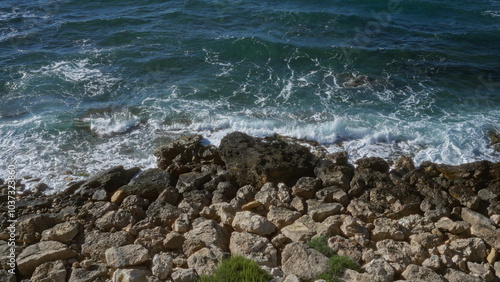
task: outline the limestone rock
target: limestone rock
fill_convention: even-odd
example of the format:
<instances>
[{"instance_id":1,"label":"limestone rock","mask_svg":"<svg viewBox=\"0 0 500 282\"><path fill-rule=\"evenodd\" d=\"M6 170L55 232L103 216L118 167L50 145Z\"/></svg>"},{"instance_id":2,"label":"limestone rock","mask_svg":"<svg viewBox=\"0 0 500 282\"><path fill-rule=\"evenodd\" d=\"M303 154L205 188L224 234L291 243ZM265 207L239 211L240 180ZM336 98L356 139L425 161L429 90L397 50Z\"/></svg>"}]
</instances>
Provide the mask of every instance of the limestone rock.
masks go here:
<instances>
[{"instance_id":1,"label":"limestone rock","mask_svg":"<svg viewBox=\"0 0 500 282\"><path fill-rule=\"evenodd\" d=\"M447 268L444 275L445 279L449 281L471 282L483 282L484 280L479 277L467 274L459 270L458 270L451 268Z\"/></svg>"},{"instance_id":2,"label":"limestone rock","mask_svg":"<svg viewBox=\"0 0 500 282\"><path fill-rule=\"evenodd\" d=\"M245 231L256 234L261 235L268 235L274 232L276 228L271 222L264 217L253 213L249 211L243 211L241 212L237 212L233 221L233 228L237 231L241 232Z\"/></svg>"},{"instance_id":3,"label":"limestone rock","mask_svg":"<svg viewBox=\"0 0 500 282\"><path fill-rule=\"evenodd\" d=\"M277 261L277 252L276 250L268 239L264 237L246 232L233 232L231 236L230 243L230 247L231 255L240 255L244 257L252 260L261 265L270 267L274 267L278 266Z\"/></svg>"},{"instance_id":4,"label":"limestone rock","mask_svg":"<svg viewBox=\"0 0 500 282\"><path fill-rule=\"evenodd\" d=\"M196 273L194 269L184 269L180 268L182 269L178 269L172 273L171 277L174 282L189 282L196 281L194 280L198 278L197 277Z\"/></svg>"},{"instance_id":5,"label":"limestone rock","mask_svg":"<svg viewBox=\"0 0 500 282\"><path fill-rule=\"evenodd\" d=\"M321 180L311 177L301 177L297 182L292 188L292 195L295 196L301 197L305 199L309 199L315 196L316 190L317 190L322 187L320 186L322 185Z\"/></svg>"},{"instance_id":6,"label":"limestone rock","mask_svg":"<svg viewBox=\"0 0 500 282\"><path fill-rule=\"evenodd\" d=\"M62 223L56 225L52 228L42 231L42 241L57 241L65 243L69 242L78 234L80 225L77 221L68 222Z\"/></svg>"},{"instance_id":7,"label":"limestone rock","mask_svg":"<svg viewBox=\"0 0 500 282\"><path fill-rule=\"evenodd\" d=\"M443 217L435 223L435 227L447 232L454 234L459 234L465 232L470 226L470 224L464 221L459 221L455 222L450 219L447 217Z\"/></svg>"},{"instance_id":8,"label":"limestone rock","mask_svg":"<svg viewBox=\"0 0 500 282\"><path fill-rule=\"evenodd\" d=\"M224 251L229 251L229 236L228 232L219 225L213 220L206 220L194 226L193 230L186 233L184 235L187 240L193 240L195 239L203 241L207 246L216 246L220 248Z\"/></svg>"},{"instance_id":9,"label":"limestone rock","mask_svg":"<svg viewBox=\"0 0 500 282\"><path fill-rule=\"evenodd\" d=\"M448 281L446 279L435 272L428 268L419 266L418 265L410 264L406 269L402 274L402 275L406 280L426 282L444 282Z\"/></svg>"},{"instance_id":10,"label":"limestone rock","mask_svg":"<svg viewBox=\"0 0 500 282\"><path fill-rule=\"evenodd\" d=\"M140 268L132 268L130 269L117 269L113 274L112 281L121 282L144 282L148 281L148 277L152 273L148 270Z\"/></svg>"},{"instance_id":11,"label":"limestone rock","mask_svg":"<svg viewBox=\"0 0 500 282\"><path fill-rule=\"evenodd\" d=\"M183 193L188 192L199 189L203 184L211 180L211 176L209 173L201 172L190 172L186 173L180 174L176 187L179 192L179 193Z\"/></svg>"},{"instance_id":12,"label":"limestone rock","mask_svg":"<svg viewBox=\"0 0 500 282\"><path fill-rule=\"evenodd\" d=\"M377 242L376 245L377 249L381 256L387 261L393 263L400 263L404 265L408 265L412 263L412 251L411 246L407 242L401 241L395 241L391 239L388 239Z\"/></svg>"},{"instance_id":13,"label":"limestone rock","mask_svg":"<svg viewBox=\"0 0 500 282\"><path fill-rule=\"evenodd\" d=\"M485 225L493 225L494 227L494 223L492 220L485 216L480 213L474 211L465 207L461 209L462 211L461 213L462 219L472 225L482 224Z\"/></svg>"},{"instance_id":14,"label":"limestone rock","mask_svg":"<svg viewBox=\"0 0 500 282\"><path fill-rule=\"evenodd\" d=\"M318 276L328 270L328 258L314 249L310 249L305 244L294 242L285 247L282 253L282 270L285 275L296 275L300 279L307 282L312 281Z\"/></svg>"},{"instance_id":15,"label":"limestone rock","mask_svg":"<svg viewBox=\"0 0 500 282\"><path fill-rule=\"evenodd\" d=\"M65 282L67 273L63 261L59 259L59 261L43 263L36 268L31 277L31 281L36 282Z\"/></svg>"},{"instance_id":16,"label":"limestone rock","mask_svg":"<svg viewBox=\"0 0 500 282\"><path fill-rule=\"evenodd\" d=\"M38 241L39 239L35 237L35 233L41 233L45 230L52 227L57 223L60 222L57 217L53 214L34 214L34 215L21 216L18 220L16 231L18 235L24 242L28 244L32 244Z\"/></svg>"},{"instance_id":17,"label":"limestone rock","mask_svg":"<svg viewBox=\"0 0 500 282\"><path fill-rule=\"evenodd\" d=\"M480 262L484 261L487 255L488 250L482 239L476 238L469 238L467 239L458 239L454 240L448 245L443 245L438 247L438 250L441 255L445 255L449 257L459 256L463 258L468 261L475 262Z\"/></svg>"},{"instance_id":18,"label":"limestone rock","mask_svg":"<svg viewBox=\"0 0 500 282\"><path fill-rule=\"evenodd\" d=\"M170 173L158 168L151 168L153 169L148 169L140 173L138 176L131 180L129 184L120 187L120 190L124 192L128 195L136 195L149 200L155 200L159 195L162 191L172 184L172 178Z\"/></svg>"},{"instance_id":19,"label":"limestone rock","mask_svg":"<svg viewBox=\"0 0 500 282\"><path fill-rule=\"evenodd\" d=\"M55 241L43 241L29 246L25 249L22 252L17 258L17 266L20 273L25 276L28 276L32 274L36 267L44 263L63 259L62 260L77 256L76 253L68 248L65 244Z\"/></svg>"},{"instance_id":20,"label":"limestone rock","mask_svg":"<svg viewBox=\"0 0 500 282\"><path fill-rule=\"evenodd\" d=\"M297 219L301 217L301 216L300 212L292 211L284 207L281 207L271 206L267 215L267 219L279 229L281 229L286 226L291 224Z\"/></svg>"},{"instance_id":21,"label":"limestone rock","mask_svg":"<svg viewBox=\"0 0 500 282\"><path fill-rule=\"evenodd\" d=\"M251 137L241 132L234 132L227 135L221 140L220 147L220 153L230 174L234 176L239 185L243 186L249 184L259 187L268 182L274 182L295 183L300 177L307 176L312 176L314 167L318 159L307 148L296 144L289 144L275 137L268 137L263 139Z\"/></svg>"},{"instance_id":22,"label":"limestone rock","mask_svg":"<svg viewBox=\"0 0 500 282\"><path fill-rule=\"evenodd\" d=\"M314 170L315 175L322 180L323 187L336 186L341 188L346 191L349 189L349 185L354 175L354 168L349 165L338 165L332 162L333 161L323 160L318 163Z\"/></svg>"},{"instance_id":23,"label":"limestone rock","mask_svg":"<svg viewBox=\"0 0 500 282\"><path fill-rule=\"evenodd\" d=\"M133 245L129 245L118 247L112 247L106 250L105 254L106 258L107 265L112 267L119 268L123 267L140 265L150 260L149 250L140 245L131 244Z\"/></svg>"},{"instance_id":24,"label":"limestone rock","mask_svg":"<svg viewBox=\"0 0 500 282\"><path fill-rule=\"evenodd\" d=\"M102 231L110 231L113 227L119 230L125 227L130 224L134 225L137 221L129 210L120 209L116 211L111 211L107 212L104 216L97 220L96 223L97 227Z\"/></svg>"},{"instance_id":25,"label":"limestone rock","mask_svg":"<svg viewBox=\"0 0 500 282\"><path fill-rule=\"evenodd\" d=\"M342 207L340 204L336 203L329 203L327 204L323 204L319 206L312 208L309 209L308 213L311 218L315 221L317 222L321 222L326 218L330 216L335 215L339 213Z\"/></svg>"},{"instance_id":26,"label":"limestone rock","mask_svg":"<svg viewBox=\"0 0 500 282\"><path fill-rule=\"evenodd\" d=\"M84 197L87 197L91 195L96 191L102 189L109 193L113 192L119 188L129 183L129 182L136 173L140 171L139 167L135 167L127 170L122 167L124 166L117 166L105 171L99 173L84 182L74 193L79 194Z\"/></svg>"},{"instance_id":27,"label":"limestone rock","mask_svg":"<svg viewBox=\"0 0 500 282\"><path fill-rule=\"evenodd\" d=\"M193 254L187 259L188 267L194 269L200 276L205 274L209 275L213 273L214 269L227 255L223 250L217 247L213 246L209 246L199 250Z\"/></svg>"},{"instance_id":28,"label":"limestone rock","mask_svg":"<svg viewBox=\"0 0 500 282\"><path fill-rule=\"evenodd\" d=\"M349 203L349 197L345 191L341 188L332 186L330 186L317 191L316 194L316 198L324 202L329 203L334 202L339 203L346 207Z\"/></svg>"},{"instance_id":29,"label":"limestone rock","mask_svg":"<svg viewBox=\"0 0 500 282\"><path fill-rule=\"evenodd\" d=\"M82 253L83 255L91 258L96 261L104 261L105 257L105 253L108 248L116 246L116 247L131 244L135 241L132 236L126 232L120 231L114 233L102 232L95 230L92 231L85 231L85 241L82 246Z\"/></svg>"},{"instance_id":30,"label":"limestone rock","mask_svg":"<svg viewBox=\"0 0 500 282\"><path fill-rule=\"evenodd\" d=\"M362 268L366 273L371 274L375 279L373 280L377 281L381 281L388 282L393 281L393 278L395 274L395 272L391 265L386 261L384 259L378 258L380 259L375 259L364 265Z\"/></svg>"},{"instance_id":31,"label":"limestone rock","mask_svg":"<svg viewBox=\"0 0 500 282\"><path fill-rule=\"evenodd\" d=\"M405 237L403 228L399 224L398 222L387 218L377 218L374 222L374 228L372 232L371 240L375 241L375 242L387 239L392 239L398 241L404 240Z\"/></svg>"},{"instance_id":32,"label":"limestone rock","mask_svg":"<svg viewBox=\"0 0 500 282\"><path fill-rule=\"evenodd\" d=\"M100 277L106 277L108 272L106 265L102 263L97 263L99 264L93 264L86 268L72 268L71 273L71 275L69 281L76 282L91 282L95 281Z\"/></svg>"},{"instance_id":33,"label":"limestone rock","mask_svg":"<svg viewBox=\"0 0 500 282\"><path fill-rule=\"evenodd\" d=\"M185 240L185 238L183 235L176 232L169 232L166 236L163 242L164 245L167 250L183 249L182 248L182 246Z\"/></svg>"},{"instance_id":34,"label":"limestone rock","mask_svg":"<svg viewBox=\"0 0 500 282\"><path fill-rule=\"evenodd\" d=\"M173 265L173 260L172 258L169 254L165 253L159 253L161 254L157 254L153 257L152 264L152 274L162 280L164 280L169 276L172 271Z\"/></svg>"},{"instance_id":35,"label":"limestone rock","mask_svg":"<svg viewBox=\"0 0 500 282\"><path fill-rule=\"evenodd\" d=\"M365 224L358 219L354 217L350 216L348 216L344 219L344 223L340 226L341 230L346 237L351 237L357 234L358 234L366 238L369 238L370 234L369 230L365 227Z\"/></svg>"},{"instance_id":36,"label":"limestone rock","mask_svg":"<svg viewBox=\"0 0 500 282\"><path fill-rule=\"evenodd\" d=\"M489 282L493 281L495 277L493 272L489 269L482 265L478 263L472 262L467 262L467 267L469 270L471 275L477 276L480 277L485 281Z\"/></svg>"}]
</instances>

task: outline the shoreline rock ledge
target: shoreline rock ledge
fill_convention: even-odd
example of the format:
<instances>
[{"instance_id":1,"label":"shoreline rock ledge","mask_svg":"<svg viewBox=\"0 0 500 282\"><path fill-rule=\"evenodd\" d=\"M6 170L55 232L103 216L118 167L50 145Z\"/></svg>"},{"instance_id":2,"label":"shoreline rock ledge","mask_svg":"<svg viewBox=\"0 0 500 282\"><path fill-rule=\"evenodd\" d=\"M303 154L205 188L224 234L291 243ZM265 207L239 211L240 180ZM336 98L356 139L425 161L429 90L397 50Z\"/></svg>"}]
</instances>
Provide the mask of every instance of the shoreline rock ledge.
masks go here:
<instances>
[{"instance_id":1,"label":"shoreline rock ledge","mask_svg":"<svg viewBox=\"0 0 500 282\"><path fill-rule=\"evenodd\" d=\"M239 255L253 260L273 277L272 281L316 281L319 274L328 270L328 257L305 244L315 237L325 236L331 253L348 257L360 266L360 271L346 270L339 281L500 281L500 263L498 253L500 249L500 163L482 161L454 166L424 162L417 168L410 157L399 157L392 170L384 159L373 157L361 159L351 165L345 152L317 157L307 148L279 137L255 138L237 131L224 137L219 147L202 145L202 136L197 135L184 137L164 145L154 151L159 167L142 171L138 168L113 167L78 183L73 183L64 191L49 196L36 191L19 191L16 231L16 275L9 274L9 257L7 200L1 202L0 261L0 281L172 281L176 282L195 281L201 275L212 273L221 260L232 255ZM7 186L1 181L2 198L6 199Z\"/></svg>"}]
</instances>

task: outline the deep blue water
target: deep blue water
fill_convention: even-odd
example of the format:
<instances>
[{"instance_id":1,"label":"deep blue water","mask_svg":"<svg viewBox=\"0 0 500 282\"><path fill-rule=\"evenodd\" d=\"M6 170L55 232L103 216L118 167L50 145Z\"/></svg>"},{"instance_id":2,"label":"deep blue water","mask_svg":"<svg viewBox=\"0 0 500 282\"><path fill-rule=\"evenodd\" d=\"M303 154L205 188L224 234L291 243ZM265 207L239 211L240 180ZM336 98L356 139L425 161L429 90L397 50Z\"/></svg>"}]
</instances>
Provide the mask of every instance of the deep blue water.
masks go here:
<instances>
[{"instance_id":1,"label":"deep blue water","mask_svg":"<svg viewBox=\"0 0 500 282\"><path fill-rule=\"evenodd\" d=\"M368 156L379 156L390 159L402 154L412 155L417 163L428 160L442 163L457 164L483 159L500 162L500 156L489 147L488 131L500 131L500 1L412 0L249 1L201 0L196 1L122 0L50 0L27 1L0 0L0 157L3 165L16 163L19 176L39 177L53 188L60 189L70 180L116 165L150 167L155 165L151 150L160 144L180 134L199 133L216 145L226 133L237 130L261 137L275 133L318 141L332 151L347 150L352 159Z\"/></svg>"}]
</instances>

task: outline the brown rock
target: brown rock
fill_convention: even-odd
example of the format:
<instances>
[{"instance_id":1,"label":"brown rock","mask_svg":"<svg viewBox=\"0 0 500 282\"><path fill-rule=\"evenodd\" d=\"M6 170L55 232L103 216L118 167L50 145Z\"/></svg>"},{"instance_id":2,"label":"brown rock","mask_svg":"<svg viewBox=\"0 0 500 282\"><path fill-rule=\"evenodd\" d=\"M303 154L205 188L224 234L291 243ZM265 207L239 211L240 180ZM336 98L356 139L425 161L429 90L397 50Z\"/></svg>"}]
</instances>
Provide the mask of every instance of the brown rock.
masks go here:
<instances>
[{"instance_id":1,"label":"brown rock","mask_svg":"<svg viewBox=\"0 0 500 282\"><path fill-rule=\"evenodd\" d=\"M71 258L76 256L76 253L68 248L65 244L59 242L53 241L46 241L38 243L29 246L25 249L22 252L17 258L17 266L19 271L22 275L27 276L31 275L37 266L47 262L52 262L58 260Z\"/></svg>"}]
</instances>

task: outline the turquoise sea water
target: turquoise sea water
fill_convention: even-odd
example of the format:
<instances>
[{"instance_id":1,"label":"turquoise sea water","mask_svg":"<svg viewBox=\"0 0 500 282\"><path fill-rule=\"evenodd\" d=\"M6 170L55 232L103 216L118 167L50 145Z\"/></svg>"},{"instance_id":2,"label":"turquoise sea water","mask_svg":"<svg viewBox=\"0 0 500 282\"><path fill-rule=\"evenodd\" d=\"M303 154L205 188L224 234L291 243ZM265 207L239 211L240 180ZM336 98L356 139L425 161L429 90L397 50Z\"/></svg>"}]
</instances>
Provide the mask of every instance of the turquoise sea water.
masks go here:
<instances>
[{"instance_id":1,"label":"turquoise sea water","mask_svg":"<svg viewBox=\"0 0 500 282\"><path fill-rule=\"evenodd\" d=\"M0 158L6 175L5 165L16 163L19 176L27 175L38 177L55 189L63 189L69 169L73 179L116 165L150 167L155 165L151 151L159 144L180 134L199 133L216 145L226 133L237 130L258 136L276 133L318 141L332 151L347 150L352 159L368 156L379 156L390 159L400 154L411 154L417 163L428 160L443 163L456 164L483 159L500 162L500 155L489 148L488 131L500 129L500 1L413 0L293 1L186 0L182 1L138 0L49 0L25 1L1 0L0 6Z\"/></svg>"}]
</instances>

